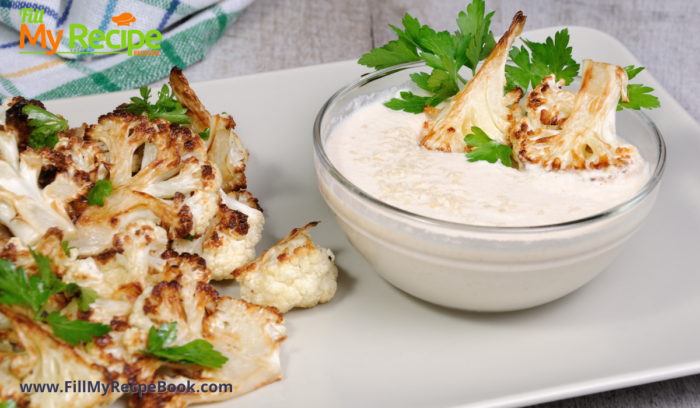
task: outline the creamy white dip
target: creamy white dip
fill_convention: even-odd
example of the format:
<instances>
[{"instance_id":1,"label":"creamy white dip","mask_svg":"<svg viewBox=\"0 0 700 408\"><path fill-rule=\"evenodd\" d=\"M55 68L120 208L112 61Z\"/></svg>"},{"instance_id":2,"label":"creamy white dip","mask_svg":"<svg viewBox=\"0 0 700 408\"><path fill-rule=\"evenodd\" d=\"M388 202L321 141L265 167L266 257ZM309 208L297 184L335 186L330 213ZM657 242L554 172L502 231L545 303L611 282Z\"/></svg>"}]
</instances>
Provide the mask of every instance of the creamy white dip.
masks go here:
<instances>
[{"instance_id":1,"label":"creamy white dip","mask_svg":"<svg viewBox=\"0 0 700 408\"><path fill-rule=\"evenodd\" d=\"M421 129L427 119L424 114L413 114L386 108L383 103L398 95L398 91L379 93L371 99L356 100L356 109L335 126L325 144L326 151L333 165L351 182L368 194L384 202L413 213L433 218L465 224L491 226L532 226L553 224L576 220L599 213L618 205L635 195L648 182L650 175L648 164L639 156L634 163L623 170L547 171L536 165L528 165L524 171L506 167L500 163L468 162L464 154L427 150L419 146Z\"/></svg>"}]
</instances>

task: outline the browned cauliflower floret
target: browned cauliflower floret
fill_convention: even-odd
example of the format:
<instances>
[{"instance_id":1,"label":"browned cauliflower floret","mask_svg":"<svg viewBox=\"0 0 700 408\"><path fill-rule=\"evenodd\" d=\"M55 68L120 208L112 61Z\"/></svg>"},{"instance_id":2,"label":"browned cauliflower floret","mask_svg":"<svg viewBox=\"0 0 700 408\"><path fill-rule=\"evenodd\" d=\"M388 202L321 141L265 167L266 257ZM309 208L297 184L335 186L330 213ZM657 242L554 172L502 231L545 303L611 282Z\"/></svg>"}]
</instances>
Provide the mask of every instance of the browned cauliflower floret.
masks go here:
<instances>
[{"instance_id":1,"label":"browned cauliflower floret","mask_svg":"<svg viewBox=\"0 0 700 408\"><path fill-rule=\"evenodd\" d=\"M170 384L178 384L189 380L197 391L203 383L217 383L219 388L216 392L198 393L181 393L145 394L140 398L135 394L129 403L133 407L184 407L194 404L227 400L256 389L280 379L282 375L279 356L279 345L286 339L282 316L274 308L265 308L250 304L242 300L223 297L218 300L211 314L206 315L202 323L202 337L209 342L228 359L222 368L217 369L194 366L182 366L176 371L181 374L175 377L156 376L152 381L163 381ZM230 384L228 389L222 386Z\"/></svg>"},{"instance_id":2,"label":"browned cauliflower floret","mask_svg":"<svg viewBox=\"0 0 700 408\"><path fill-rule=\"evenodd\" d=\"M87 139L104 148L104 153L110 168L109 178L114 186L113 194L105 199L105 206L89 206L79 216L76 222L80 238L73 243L80 251L81 255L94 255L109 247L115 232L133 221L145 219L162 225L168 232L171 239L202 233L207 229L209 219L216 213L217 193L221 185L221 177L215 165L208 160L202 139L187 128L159 119L150 122L144 117L119 110L100 117L98 125L91 125L86 134ZM140 145L146 145L140 169L136 174L132 174L135 152Z\"/></svg>"},{"instance_id":3,"label":"browned cauliflower floret","mask_svg":"<svg viewBox=\"0 0 700 408\"><path fill-rule=\"evenodd\" d=\"M573 108L563 122L557 120L557 125L547 125L538 118L525 117L513 131L512 140L519 162L526 165L537 164L546 169L602 169L610 166L623 167L633 162L637 151L632 145L625 145L617 138L615 128L615 114L618 102L621 98L626 101L627 73L619 66L583 60L583 78L581 87L576 96Z\"/></svg>"},{"instance_id":4,"label":"browned cauliflower floret","mask_svg":"<svg viewBox=\"0 0 700 408\"><path fill-rule=\"evenodd\" d=\"M568 90L560 89L565 83L564 78L557 82L554 74L544 77L543 82L527 95L526 108L528 119L535 127L542 128L547 128L550 126L561 126L574 108L576 94Z\"/></svg>"},{"instance_id":5,"label":"browned cauliflower floret","mask_svg":"<svg viewBox=\"0 0 700 408\"><path fill-rule=\"evenodd\" d=\"M111 372L106 368L98 364L79 346L74 347L54 338L49 329L20 312L8 306L0 305L0 312L9 319L23 353L18 353L13 356L9 366L10 373L24 384L58 384L64 392L34 392L29 395L29 408L106 407L116 400L122 393L112 392L110 388L104 396L100 393L80 392L64 389L64 383L71 381L98 381L104 383L115 381L125 383L127 378L119 372Z\"/></svg>"},{"instance_id":6,"label":"browned cauliflower floret","mask_svg":"<svg viewBox=\"0 0 700 408\"><path fill-rule=\"evenodd\" d=\"M295 307L308 308L330 301L336 292L338 274L333 253L328 249L318 247L310 238L309 229L319 223L313 222L300 229L294 229L290 234L264 253L255 262L235 270L233 274L240 284L241 297L247 301L258 305L276 307L280 312L285 313Z\"/></svg>"},{"instance_id":7,"label":"browned cauliflower floret","mask_svg":"<svg viewBox=\"0 0 700 408\"><path fill-rule=\"evenodd\" d=\"M473 79L440 111L426 123L423 136L420 145L427 149L451 152L468 152L473 149L464 142L465 135L470 133L473 126L479 127L490 137L502 144L510 145L509 136L512 125L512 116L520 109L515 106L523 95L523 91L519 87L504 95L503 90L506 84L505 66L512 43L521 32L526 20L520 11L514 18L509 29L500 40Z\"/></svg>"},{"instance_id":8,"label":"browned cauliflower floret","mask_svg":"<svg viewBox=\"0 0 700 408\"><path fill-rule=\"evenodd\" d=\"M126 225L124 229L113 236L112 243L113 247L99 255L94 257L76 260L67 271L63 277L64 282L73 283L95 290L100 298L107 299L134 301L146 287L152 286L159 280L158 276L164 268L166 263L161 257L162 253L167 249L168 242L166 230L149 221L139 221Z\"/></svg>"},{"instance_id":9,"label":"browned cauliflower floret","mask_svg":"<svg viewBox=\"0 0 700 408\"><path fill-rule=\"evenodd\" d=\"M18 142L16 129L0 127L0 141L2 158L0 164L0 223L4 224L24 245L33 245L49 229L55 227L60 228L69 240L77 237L77 232L72 222L69 213L70 206L73 201L85 196L93 184L88 173L80 168L70 157L47 148L36 151L29 148L18 154ZM44 184L40 182L40 175L44 169L50 169L54 179Z\"/></svg>"},{"instance_id":10,"label":"browned cauliflower floret","mask_svg":"<svg viewBox=\"0 0 700 408\"><path fill-rule=\"evenodd\" d=\"M233 130L236 125L231 116L227 114L217 115L211 115L202 104L190 86L181 69L173 67L170 74L170 84L174 94L183 107L188 109L187 114L190 118L192 131L198 133L210 128L210 138L205 142L210 160L219 168L223 180L222 187L225 192L236 191L246 188L245 170L249 155L243 144Z\"/></svg>"}]
</instances>

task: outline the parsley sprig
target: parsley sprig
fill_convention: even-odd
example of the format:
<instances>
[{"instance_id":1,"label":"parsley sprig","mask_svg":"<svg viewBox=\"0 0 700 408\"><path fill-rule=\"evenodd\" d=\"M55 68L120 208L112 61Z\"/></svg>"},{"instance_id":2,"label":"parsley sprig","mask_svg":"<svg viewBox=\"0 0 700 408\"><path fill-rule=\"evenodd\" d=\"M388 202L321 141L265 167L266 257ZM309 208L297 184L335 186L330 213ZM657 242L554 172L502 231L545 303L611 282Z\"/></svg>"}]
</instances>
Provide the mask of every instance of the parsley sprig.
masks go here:
<instances>
[{"instance_id":1,"label":"parsley sprig","mask_svg":"<svg viewBox=\"0 0 700 408\"><path fill-rule=\"evenodd\" d=\"M28 104L22 108L23 113L27 114L29 120L28 124L32 129L29 140L29 146L36 150L46 147L53 149L59 140L58 136L58 132L67 130L68 121L54 114L34 105Z\"/></svg>"},{"instance_id":2,"label":"parsley sprig","mask_svg":"<svg viewBox=\"0 0 700 408\"><path fill-rule=\"evenodd\" d=\"M45 307L50 296L60 293L64 293L69 296L73 296L80 292L78 302L79 310L88 311L91 303L95 301L97 294L89 288L83 288L74 283L65 283L51 271L49 258L45 255L36 253L29 249L36 263L39 274L28 276L24 269L5 259L0 259L0 303L7 305L19 305L27 307L35 313L34 320L46 322L51 326L55 336L74 346L80 341L91 342L93 337L99 337L111 331L110 327L102 324L82 321L72 321L56 311L44 316Z\"/></svg>"},{"instance_id":3,"label":"parsley sprig","mask_svg":"<svg viewBox=\"0 0 700 408\"><path fill-rule=\"evenodd\" d=\"M94 186L89 189L87 196L87 201L88 205L93 206L104 206L104 198L111 196L113 190L113 186L112 182L108 179L103 179L97 181Z\"/></svg>"},{"instance_id":4,"label":"parsley sprig","mask_svg":"<svg viewBox=\"0 0 700 408\"><path fill-rule=\"evenodd\" d=\"M16 408L17 406L15 401L13 400L7 400L3 402L0 402L0 408Z\"/></svg>"},{"instance_id":5,"label":"parsley sprig","mask_svg":"<svg viewBox=\"0 0 700 408\"><path fill-rule=\"evenodd\" d=\"M466 144L478 148L466 154L468 161L473 162L483 160L493 164L500 160L503 165L510 167L511 163L512 148L501 144L489 137L483 130L473 125L471 128L472 133L466 135L464 139Z\"/></svg>"},{"instance_id":6,"label":"parsley sprig","mask_svg":"<svg viewBox=\"0 0 700 408\"><path fill-rule=\"evenodd\" d=\"M567 29L563 29L555 34L554 40L549 36L544 43L533 42L523 39L524 46L520 48L514 45L509 54L516 66L506 65L506 77L507 81L506 90L512 90L517 86L526 91L531 83L533 89L542 82L542 78L555 73L557 80L564 79L568 86L579 73L580 66L572 57L572 49L569 45L570 36ZM528 53L528 48L532 54Z\"/></svg>"},{"instance_id":7,"label":"parsley sprig","mask_svg":"<svg viewBox=\"0 0 700 408\"><path fill-rule=\"evenodd\" d=\"M151 327L149 331L147 350L140 350L141 353L164 360L176 362L182 364L197 364L205 367L216 368L220 368L229 360L219 352L213 349L213 345L205 340L198 339L178 347L167 347L174 342L177 336L177 322L162 323L159 328Z\"/></svg>"},{"instance_id":8,"label":"parsley sprig","mask_svg":"<svg viewBox=\"0 0 700 408\"><path fill-rule=\"evenodd\" d=\"M654 89L640 84L627 84L627 91L629 102L619 101L617 109L619 111L625 108L628 109L639 110L642 108L649 109L658 108L660 107L660 103L657 97L649 93L655 90ZM636 77L639 73L645 69L644 67L627 66L623 68L627 73L629 81Z\"/></svg>"},{"instance_id":9,"label":"parsley sprig","mask_svg":"<svg viewBox=\"0 0 700 408\"><path fill-rule=\"evenodd\" d=\"M378 70L410 62L423 60L433 69L431 73L415 73L410 75L413 82L433 96L424 96L416 95L411 92L402 92L400 98L395 98L385 104L389 108L414 113L422 113L424 106L436 106L459 91L459 82L466 84L466 80L459 75L459 69L466 65L475 74L478 63L488 57L496 43L492 33L489 29L491 18L494 13L485 14L485 0L474 0L467 8L466 12L461 12L457 20L459 30L452 34L447 31L437 32L425 25L421 25L418 20L407 13L402 20L403 29L389 25L398 34L398 40L393 41L362 56L358 63Z\"/></svg>"},{"instance_id":10,"label":"parsley sprig","mask_svg":"<svg viewBox=\"0 0 700 408\"><path fill-rule=\"evenodd\" d=\"M187 109L183 107L180 102L175 99L171 89L165 83L158 94L158 99L154 105L149 102L151 94L151 90L146 86L140 88L140 92L141 98L135 97L131 98L132 103L128 104L124 109L137 115L141 115L145 113L149 120L160 118L167 119L170 123L183 124L190 124L190 118L186 115Z\"/></svg>"}]
</instances>

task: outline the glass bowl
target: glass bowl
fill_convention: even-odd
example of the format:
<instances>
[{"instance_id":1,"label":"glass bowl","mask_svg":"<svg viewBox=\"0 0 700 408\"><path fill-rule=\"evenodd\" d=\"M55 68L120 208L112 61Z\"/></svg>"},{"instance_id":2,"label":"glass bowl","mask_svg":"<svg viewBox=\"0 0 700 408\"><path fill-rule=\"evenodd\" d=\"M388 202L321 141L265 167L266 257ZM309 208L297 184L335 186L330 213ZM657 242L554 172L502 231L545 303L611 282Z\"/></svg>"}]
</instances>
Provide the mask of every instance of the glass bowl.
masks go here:
<instances>
[{"instance_id":1,"label":"glass bowl","mask_svg":"<svg viewBox=\"0 0 700 408\"><path fill-rule=\"evenodd\" d=\"M476 311L511 311L533 307L555 300L581 287L595 277L613 261L629 238L640 228L652 209L658 195L666 157L664 140L653 122L643 112L627 110L616 113L618 134L637 148L642 156L649 162L651 177L647 184L630 199L608 210L592 216L559 224L530 227L497 227L470 225L450 222L411 213L378 200L360 189L348 180L336 169L324 150L324 145L334 126L352 111L354 98L408 83L410 74L427 70L423 62L417 62L377 71L364 76L343 88L331 97L319 112L314 127L315 169L320 190L349 241L383 278L411 295L432 303L452 308Z\"/></svg>"}]
</instances>

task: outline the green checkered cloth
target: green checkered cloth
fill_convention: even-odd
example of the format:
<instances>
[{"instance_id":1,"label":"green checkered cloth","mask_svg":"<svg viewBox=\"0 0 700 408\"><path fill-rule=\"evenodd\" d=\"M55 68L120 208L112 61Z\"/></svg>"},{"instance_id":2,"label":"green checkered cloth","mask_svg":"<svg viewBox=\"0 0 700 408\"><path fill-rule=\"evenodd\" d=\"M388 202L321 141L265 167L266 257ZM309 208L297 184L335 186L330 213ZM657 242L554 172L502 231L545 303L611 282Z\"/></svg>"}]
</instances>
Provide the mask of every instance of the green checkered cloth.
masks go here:
<instances>
[{"instance_id":1,"label":"green checkered cloth","mask_svg":"<svg viewBox=\"0 0 700 408\"><path fill-rule=\"evenodd\" d=\"M149 84L167 76L174 65L184 68L202 60L209 51L252 0L96 0L39 0L35 2L0 0L0 90L0 97L17 96L46 100L133 89ZM64 33L57 51L82 51L68 48L68 28L70 24L83 24L90 30L138 29L144 33L155 28L163 33L159 56L130 56L123 54L100 56L81 54L19 54L20 8L44 8L43 21L47 30L54 32L63 29ZM110 18L126 12L131 13L137 20L128 27L119 27ZM23 51L47 51L38 45L32 46L27 42ZM33 34L39 24L27 24Z\"/></svg>"}]
</instances>

